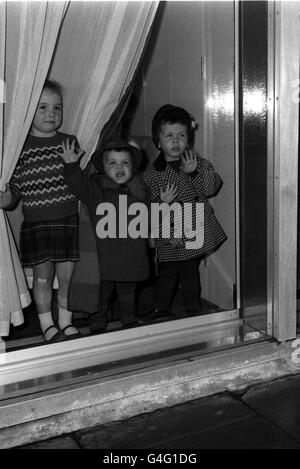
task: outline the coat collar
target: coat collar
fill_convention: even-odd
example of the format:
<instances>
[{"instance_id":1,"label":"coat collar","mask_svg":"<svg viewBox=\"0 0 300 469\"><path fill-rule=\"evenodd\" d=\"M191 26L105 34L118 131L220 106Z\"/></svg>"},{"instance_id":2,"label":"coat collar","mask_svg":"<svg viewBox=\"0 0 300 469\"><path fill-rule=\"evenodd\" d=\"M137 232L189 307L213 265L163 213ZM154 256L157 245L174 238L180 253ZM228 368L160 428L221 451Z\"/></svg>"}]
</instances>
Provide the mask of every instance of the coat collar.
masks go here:
<instances>
[{"instance_id":1,"label":"coat collar","mask_svg":"<svg viewBox=\"0 0 300 469\"><path fill-rule=\"evenodd\" d=\"M181 162L180 161L176 162L176 161L168 163L165 159L163 154L161 151L160 153L155 161L153 165L156 171L161 172L165 171L168 165L174 170L174 171L179 172L180 166L181 166Z\"/></svg>"},{"instance_id":2,"label":"coat collar","mask_svg":"<svg viewBox=\"0 0 300 469\"><path fill-rule=\"evenodd\" d=\"M121 186L120 184L116 183L113 179L109 178L106 174L101 174L102 184L103 188L106 189L119 190Z\"/></svg>"},{"instance_id":3,"label":"coat collar","mask_svg":"<svg viewBox=\"0 0 300 469\"><path fill-rule=\"evenodd\" d=\"M154 162L154 164L153 164L156 171L160 172L165 171L167 166L167 162L165 161L164 156L162 152L160 152L158 156Z\"/></svg>"}]
</instances>

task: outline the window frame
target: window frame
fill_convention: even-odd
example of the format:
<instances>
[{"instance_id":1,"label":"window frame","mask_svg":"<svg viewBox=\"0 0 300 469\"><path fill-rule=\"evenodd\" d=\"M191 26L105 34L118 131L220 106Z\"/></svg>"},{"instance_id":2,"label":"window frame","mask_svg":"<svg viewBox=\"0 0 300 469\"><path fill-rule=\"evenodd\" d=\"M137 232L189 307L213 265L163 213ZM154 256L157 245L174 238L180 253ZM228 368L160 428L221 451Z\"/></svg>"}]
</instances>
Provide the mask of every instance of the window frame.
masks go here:
<instances>
[{"instance_id":1,"label":"window frame","mask_svg":"<svg viewBox=\"0 0 300 469\"><path fill-rule=\"evenodd\" d=\"M269 41L268 112L269 209L268 228L270 247L268 269L268 333L279 341L291 339L296 336L296 280L297 236L298 132L298 103L291 101L291 85L296 81L299 86L299 73L295 75L295 69L299 70L299 43L297 34L300 5L295 2L270 2L268 7L270 20ZM0 381L4 384L72 370L97 364L126 358L195 343L215 331L220 331L243 322L239 317L239 308L233 310L200 317L183 319L95 336L4 353L0 353ZM235 162L238 163L238 112L235 112L236 148ZM235 21L235 47L238 52L238 21ZM235 87L235 107L239 100L236 80ZM239 260L239 244L237 235L236 255ZM239 263L237 262L237 280L239 293ZM236 51L236 79L238 73L238 56ZM239 219L236 215L236 234L239 229ZM238 1L235 1L235 14L238 14ZM240 301L238 294L237 304L239 307Z\"/></svg>"},{"instance_id":2,"label":"window frame","mask_svg":"<svg viewBox=\"0 0 300 469\"><path fill-rule=\"evenodd\" d=\"M269 52L274 63L271 72L270 85L274 84L274 91L268 98L269 140L270 160L273 152L274 171L273 180L273 193L274 207L272 216L273 220L273 249L270 255L270 267L273 283L272 293L270 294L269 317L269 333L280 342L295 338L296 334L297 244L297 209L298 177L298 140L299 118L299 101L292 98L299 89L299 55L300 51L299 30L299 24L300 6L298 2L281 2L272 2L268 5L270 13L270 33L274 27L273 43L275 48Z\"/></svg>"}]
</instances>

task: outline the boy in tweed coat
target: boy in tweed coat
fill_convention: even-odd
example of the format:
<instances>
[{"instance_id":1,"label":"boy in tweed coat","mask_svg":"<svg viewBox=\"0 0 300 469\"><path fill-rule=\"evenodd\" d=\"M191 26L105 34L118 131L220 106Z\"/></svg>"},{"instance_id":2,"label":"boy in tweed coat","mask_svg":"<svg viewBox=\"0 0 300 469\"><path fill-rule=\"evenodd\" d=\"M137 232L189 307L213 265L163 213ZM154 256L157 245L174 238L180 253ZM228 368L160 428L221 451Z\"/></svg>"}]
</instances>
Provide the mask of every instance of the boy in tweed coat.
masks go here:
<instances>
[{"instance_id":1,"label":"boy in tweed coat","mask_svg":"<svg viewBox=\"0 0 300 469\"><path fill-rule=\"evenodd\" d=\"M155 241L158 264L158 278L156 288L156 296L154 318L159 318L171 314L171 306L177 282L180 281L186 312L190 316L199 314L201 310L200 303L200 292L199 263L202 258L217 249L227 238L223 230L217 220L207 199L216 195L222 184L222 179L214 170L210 162L200 157L190 148L193 138L192 120L188 112L182 108L168 104L161 107L156 113L152 122L152 136L155 146L161 151L152 166L148 167L144 174L144 178L150 195L151 202L158 203L164 202L168 204L178 202L183 206L188 202L194 209L197 203L202 203L204 208L204 242L194 248L187 248L187 238L184 234L179 238L171 234L168 239L160 235ZM192 228L197 227L196 212L193 208L192 213Z\"/></svg>"}]
</instances>

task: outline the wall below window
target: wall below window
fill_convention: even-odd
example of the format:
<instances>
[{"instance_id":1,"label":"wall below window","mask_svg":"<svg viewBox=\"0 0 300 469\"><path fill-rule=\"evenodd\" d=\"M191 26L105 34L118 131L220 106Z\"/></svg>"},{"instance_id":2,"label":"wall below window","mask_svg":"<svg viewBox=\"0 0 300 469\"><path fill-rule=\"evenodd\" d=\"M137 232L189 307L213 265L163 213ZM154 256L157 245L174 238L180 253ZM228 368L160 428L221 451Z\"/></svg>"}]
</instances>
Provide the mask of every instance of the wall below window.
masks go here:
<instances>
[{"instance_id":1,"label":"wall below window","mask_svg":"<svg viewBox=\"0 0 300 469\"><path fill-rule=\"evenodd\" d=\"M53 437L78 430L128 418L143 413L174 405L227 390L244 390L249 386L300 372L300 364L292 359L295 349L289 344L281 344L264 342L199 356L173 356L165 360L154 361L139 367L128 367L113 373L107 373L80 383L62 387L60 389L37 392L33 395L1 402L0 411L0 449L9 448Z\"/></svg>"}]
</instances>

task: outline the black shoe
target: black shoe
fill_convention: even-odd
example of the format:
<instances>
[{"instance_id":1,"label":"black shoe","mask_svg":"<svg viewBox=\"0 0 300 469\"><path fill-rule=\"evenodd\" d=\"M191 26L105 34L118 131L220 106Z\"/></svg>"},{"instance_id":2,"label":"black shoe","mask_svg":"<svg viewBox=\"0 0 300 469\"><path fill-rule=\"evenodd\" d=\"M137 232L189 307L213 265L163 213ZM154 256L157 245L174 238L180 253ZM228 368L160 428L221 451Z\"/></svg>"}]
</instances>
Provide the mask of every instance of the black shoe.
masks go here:
<instances>
[{"instance_id":1,"label":"black shoe","mask_svg":"<svg viewBox=\"0 0 300 469\"><path fill-rule=\"evenodd\" d=\"M69 325L68 325L62 329L61 330L61 331L65 336L67 340L71 340L77 338L79 338L83 337L80 331L75 327L71 324ZM70 327L75 329L78 331L72 334L68 334L70 335L65 334L65 331Z\"/></svg>"},{"instance_id":2,"label":"black shoe","mask_svg":"<svg viewBox=\"0 0 300 469\"><path fill-rule=\"evenodd\" d=\"M63 341L67 339L67 338L64 333L60 330L59 330L54 324L50 326L44 331L43 336L46 343L55 343ZM57 330L57 331L50 339L46 339L46 336L45 338L47 331L48 331L53 328Z\"/></svg>"},{"instance_id":3,"label":"black shoe","mask_svg":"<svg viewBox=\"0 0 300 469\"><path fill-rule=\"evenodd\" d=\"M155 320L153 312L149 312L151 313L145 314L137 318L137 320L138 324L142 326L143 325L147 325L153 323Z\"/></svg>"},{"instance_id":4,"label":"black shoe","mask_svg":"<svg viewBox=\"0 0 300 469\"><path fill-rule=\"evenodd\" d=\"M121 319L122 328L127 328L136 327L138 324L137 319L135 313L134 314L130 314L124 315Z\"/></svg>"},{"instance_id":5,"label":"black shoe","mask_svg":"<svg viewBox=\"0 0 300 469\"><path fill-rule=\"evenodd\" d=\"M160 310L156 308L148 313L138 318L138 324L141 325L146 325L151 324L157 322L167 321L173 318L174 319L171 315L170 311L164 310Z\"/></svg>"},{"instance_id":6,"label":"black shoe","mask_svg":"<svg viewBox=\"0 0 300 469\"><path fill-rule=\"evenodd\" d=\"M139 325L137 321L133 321L135 322L121 322L122 326L122 329L128 329L136 327Z\"/></svg>"},{"instance_id":7,"label":"black shoe","mask_svg":"<svg viewBox=\"0 0 300 469\"><path fill-rule=\"evenodd\" d=\"M183 319L188 317L188 313L185 311L178 311L174 313L172 313L172 319Z\"/></svg>"},{"instance_id":8,"label":"black shoe","mask_svg":"<svg viewBox=\"0 0 300 469\"><path fill-rule=\"evenodd\" d=\"M173 316L169 310L164 310L156 309L154 313L155 315L156 320L162 320L169 319Z\"/></svg>"},{"instance_id":9,"label":"black shoe","mask_svg":"<svg viewBox=\"0 0 300 469\"><path fill-rule=\"evenodd\" d=\"M172 317L172 316L169 310L161 310L157 308L152 312L153 316L152 315L154 322L158 322L170 320Z\"/></svg>"},{"instance_id":10,"label":"black shoe","mask_svg":"<svg viewBox=\"0 0 300 469\"><path fill-rule=\"evenodd\" d=\"M198 316L202 314L203 314L200 308L195 308L193 309L187 310L186 312L188 317L193 317Z\"/></svg>"},{"instance_id":11,"label":"black shoe","mask_svg":"<svg viewBox=\"0 0 300 469\"><path fill-rule=\"evenodd\" d=\"M90 334L93 335L101 334L107 332L107 327L106 325L101 327L97 327L91 328L90 326Z\"/></svg>"}]
</instances>

